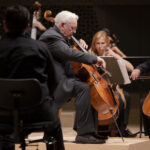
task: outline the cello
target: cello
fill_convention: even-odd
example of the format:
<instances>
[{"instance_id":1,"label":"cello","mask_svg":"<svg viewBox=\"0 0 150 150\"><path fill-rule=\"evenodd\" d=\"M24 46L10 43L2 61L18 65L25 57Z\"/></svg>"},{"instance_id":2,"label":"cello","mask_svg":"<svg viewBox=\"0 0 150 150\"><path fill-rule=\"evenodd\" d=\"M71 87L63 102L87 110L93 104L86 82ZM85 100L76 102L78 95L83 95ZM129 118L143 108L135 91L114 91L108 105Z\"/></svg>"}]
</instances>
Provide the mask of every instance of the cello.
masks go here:
<instances>
[{"instance_id":1,"label":"cello","mask_svg":"<svg viewBox=\"0 0 150 150\"><path fill-rule=\"evenodd\" d=\"M150 92L149 92L145 99L142 107L143 111L143 112L146 116L150 117Z\"/></svg>"},{"instance_id":2,"label":"cello","mask_svg":"<svg viewBox=\"0 0 150 150\"><path fill-rule=\"evenodd\" d=\"M95 65L90 65L82 64L77 62L73 62L72 64L74 71L79 77L83 82L87 82L90 87L91 101L92 106L97 110L98 114L98 124L101 125L107 125L112 123L113 121L114 123L113 116L116 120L118 116L118 110L119 102L117 97L115 93L108 84L106 80L102 77L104 75L100 75L98 71L97 70ZM86 50L82 48L76 39L72 36L73 41L76 43L83 52L87 52ZM74 45L73 49L79 50ZM108 73L107 71L106 73Z\"/></svg>"},{"instance_id":3,"label":"cello","mask_svg":"<svg viewBox=\"0 0 150 150\"><path fill-rule=\"evenodd\" d=\"M73 69L74 67L77 68L73 71L80 77L81 81L87 82L90 88L91 99L91 103L93 107L97 110L98 114L98 124L101 125L107 125L113 123L118 118L119 102L117 97L114 92L103 78L99 73L94 65L89 65L78 63L78 65L74 65L73 64ZM74 37L72 36L73 41L80 47L83 52L87 52L87 51L83 49ZM80 50L76 48L75 48L73 47L74 50ZM45 13L44 14L44 16L47 16ZM48 18L45 19L48 20ZM78 66L79 65L81 66Z\"/></svg>"}]
</instances>

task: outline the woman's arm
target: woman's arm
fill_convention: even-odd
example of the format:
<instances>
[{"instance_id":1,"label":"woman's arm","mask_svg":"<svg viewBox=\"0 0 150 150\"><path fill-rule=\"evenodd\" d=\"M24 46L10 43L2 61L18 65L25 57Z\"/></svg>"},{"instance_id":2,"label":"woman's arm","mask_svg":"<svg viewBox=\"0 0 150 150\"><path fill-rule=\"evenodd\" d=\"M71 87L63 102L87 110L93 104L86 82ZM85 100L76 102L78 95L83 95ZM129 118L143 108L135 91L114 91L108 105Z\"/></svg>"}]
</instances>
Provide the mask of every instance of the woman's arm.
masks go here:
<instances>
[{"instance_id":1,"label":"woman's arm","mask_svg":"<svg viewBox=\"0 0 150 150\"><path fill-rule=\"evenodd\" d=\"M134 68L133 66L129 61L125 60L118 54L114 52L110 47L107 52L106 50L106 54L105 52L106 56L112 56L118 60L122 59L125 61L125 64L128 72L132 72Z\"/></svg>"},{"instance_id":2,"label":"woman's arm","mask_svg":"<svg viewBox=\"0 0 150 150\"><path fill-rule=\"evenodd\" d=\"M126 55L116 46L111 47L111 49L116 53L122 57L126 57Z\"/></svg>"}]
</instances>

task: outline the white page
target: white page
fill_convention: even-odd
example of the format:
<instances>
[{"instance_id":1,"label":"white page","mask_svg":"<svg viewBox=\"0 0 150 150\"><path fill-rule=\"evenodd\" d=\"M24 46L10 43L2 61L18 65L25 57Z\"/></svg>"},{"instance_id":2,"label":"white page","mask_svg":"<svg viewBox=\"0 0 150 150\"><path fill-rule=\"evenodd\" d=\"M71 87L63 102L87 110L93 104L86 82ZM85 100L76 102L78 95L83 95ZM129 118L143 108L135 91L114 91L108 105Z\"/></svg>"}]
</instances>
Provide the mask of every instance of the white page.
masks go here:
<instances>
[{"instance_id":1,"label":"white page","mask_svg":"<svg viewBox=\"0 0 150 150\"><path fill-rule=\"evenodd\" d=\"M131 79L130 81L126 67L125 62L122 58L122 60L117 60L120 70L124 79L124 84L130 84L131 83Z\"/></svg>"}]
</instances>

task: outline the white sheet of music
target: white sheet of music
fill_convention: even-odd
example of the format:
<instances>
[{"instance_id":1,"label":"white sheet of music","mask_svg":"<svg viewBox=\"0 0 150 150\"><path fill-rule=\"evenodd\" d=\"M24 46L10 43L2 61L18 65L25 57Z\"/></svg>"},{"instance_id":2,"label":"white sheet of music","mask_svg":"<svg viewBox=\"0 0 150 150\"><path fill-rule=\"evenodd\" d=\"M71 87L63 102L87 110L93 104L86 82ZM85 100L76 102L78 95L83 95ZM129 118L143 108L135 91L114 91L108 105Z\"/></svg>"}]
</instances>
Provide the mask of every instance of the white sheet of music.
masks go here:
<instances>
[{"instance_id":1,"label":"white sheet of music","mask_svg":"<svg viewBox=\"0 0 150 150\"><path fill-rule=\"evenodd\" d=\"M130 84L131 82L129 78L129 76L126 68L125 61L123 60L117 60L112 56L103 56L101 57L105 60L106 64L106 68L108 72L109 71L111 75L111 77L109 76L107 76L112 84Z\"/></svg>"},{"instance_id":2,"label":"white sheet of music","mask_svg":"<svg viewBox=\"0 0 150 150\"><path fill-rule=\"evenodd\" d=\"M125 62L122 58L122 60L117 60L120 70L124 79L124 84L130 84L131 83L131 79L130 81L129 77L126 67Z\"/></svg>"}]
</instances>

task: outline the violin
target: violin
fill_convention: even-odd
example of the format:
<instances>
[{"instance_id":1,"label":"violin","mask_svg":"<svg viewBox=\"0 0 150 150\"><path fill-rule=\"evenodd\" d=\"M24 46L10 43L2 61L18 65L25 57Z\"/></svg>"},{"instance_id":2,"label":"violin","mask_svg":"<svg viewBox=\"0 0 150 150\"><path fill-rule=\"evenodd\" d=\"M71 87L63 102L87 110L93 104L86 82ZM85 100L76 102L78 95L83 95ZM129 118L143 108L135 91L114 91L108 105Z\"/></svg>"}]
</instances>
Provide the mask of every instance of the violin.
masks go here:
<instances>
[{"instance_id":1,"label":"violin","mask_svg":"<svg viewBox=\"0 0 150 150\"><path fill-rule=\"evenodd\" d=\"M35 1L34 5L34 9L32 23L31 36L31 38L36 40L37 30L37 29L34 25L34 23L38 20L40 20L41 10L41 4L37 1Z\"/></svg>"}]
</instances>

